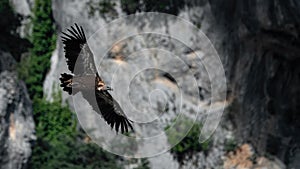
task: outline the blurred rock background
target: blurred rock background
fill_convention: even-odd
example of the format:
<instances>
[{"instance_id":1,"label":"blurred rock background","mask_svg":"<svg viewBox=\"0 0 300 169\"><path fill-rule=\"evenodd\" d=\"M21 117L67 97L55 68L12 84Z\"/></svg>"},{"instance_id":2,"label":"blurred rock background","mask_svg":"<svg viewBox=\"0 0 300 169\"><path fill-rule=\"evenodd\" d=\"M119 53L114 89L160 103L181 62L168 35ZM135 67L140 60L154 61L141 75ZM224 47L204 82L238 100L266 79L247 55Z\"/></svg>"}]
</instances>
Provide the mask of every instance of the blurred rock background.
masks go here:
<instances>
[{"instance_id":1,"label":"blurred rock background","mask_svg":"<svg viewBox=\"0 0 300 169\"><path fill-rule=\"evenodd\" d=\"M300 168L299 104L300 62L299 53L300 39L300 1L265 0L225 1L219 0L171 0L161 1L147 0L87 0L83 1L75 0L0 0L1 23L0 44L0 153L0 168L6 169L27 168L183 168ZM60 33L76 22L84 26L87 37L91 36L99 27L121 16L149 11L162 12L182 17L195 25L209 37L219 54L225 69L228 91L220 91L220 95L227 94L227 107L222 117L221 123L209 142L203 144L197 143L202 120L200 118L198 124L179 145L174 147L171 151L158 156L146 159L125 159L108 153L89 141L77 122L70 99L57 87L59 74L67 71L60 37ZM210 100L211 90L207 75L200 66L193 71L199 85L199 104L216 103L219 100ZM138 47L136 42L130 40L126 46L115 47L104 60L111 65L118 64L120 60L125 63L131 62L122 58ZM151 37L143 37L145 41L152 41L168 51L172 51L185 58L190 54L188 50L178 50L172 41ZM139 23L129 23L120 27L111 27L106 30L107 42L114 41L113 32L119 29L123 30L130 29ZM158 22L159 29L165 30L166 34L176 28L180 31L172 22L144 20L144 23ZM162 86L174 85L174 81L162 73L159 77ZM200 45L191 40L191 44L205 59L210 57ZM174 103L171 98L167 98L171 109L163 117L171 120L174 115L171 108ZM196 109L188 106L195 100L184 100L187 110L192 112ZM176 65L170 65L166 68L172 72L177 69ZM176 72L178 77L185 73L183 69ZM152 44L138 44L144 49ZM109 72L102 76L109 81ZM188 60L192 64L198 60ZM100 42L104 46L110 43ZM148 85L141 80L142 85Z\"/></svg>"}]
</instances>

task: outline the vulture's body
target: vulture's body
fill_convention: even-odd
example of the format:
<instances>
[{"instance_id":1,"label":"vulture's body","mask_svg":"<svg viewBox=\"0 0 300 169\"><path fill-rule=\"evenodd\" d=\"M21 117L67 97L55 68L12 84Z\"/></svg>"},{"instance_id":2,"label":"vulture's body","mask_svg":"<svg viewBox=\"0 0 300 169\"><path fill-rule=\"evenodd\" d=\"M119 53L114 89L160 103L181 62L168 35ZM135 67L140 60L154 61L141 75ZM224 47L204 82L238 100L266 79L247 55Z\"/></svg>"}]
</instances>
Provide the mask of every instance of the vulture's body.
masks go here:
<instances>
[{"instance_id":1,"label":"vulture's body","mask_svg":"<svg viewBox=\"0 0 300 169\"><path fill-rule=\"evenodd\" d=\"M129 127L133 132L133 128L130 120L128 119L119 105L113 98L107 90L111 90L104 82L99 75L96 69L94 61L93 54L88 45L86 39L83 29L76 24L74 28L71 25L71 29L68 29L69 34L63 32L62 40L64 45L65 55L67 62L68 68L74 75L63 73L60 78L62 89L72 95L81 92L83 96L90 104L97 113L101 115L108 124L118 132L120 128L122 133L128 132Z\"/></svg>"}]
</instances>

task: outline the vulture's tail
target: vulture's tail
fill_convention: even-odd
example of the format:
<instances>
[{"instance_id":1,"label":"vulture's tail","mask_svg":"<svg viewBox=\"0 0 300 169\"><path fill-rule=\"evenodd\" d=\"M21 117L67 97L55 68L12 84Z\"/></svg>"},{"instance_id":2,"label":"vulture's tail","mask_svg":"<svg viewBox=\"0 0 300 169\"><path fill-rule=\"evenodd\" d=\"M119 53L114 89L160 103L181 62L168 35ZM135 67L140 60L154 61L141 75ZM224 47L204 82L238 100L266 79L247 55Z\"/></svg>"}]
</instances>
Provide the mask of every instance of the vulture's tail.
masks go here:
<instances>
[{"instance_id":1,"label":"vulture's tail","mask_svg":"<svg viewBox=\"0 0 300 169\"><path fill-rule=\"evenodd\" d=\"M63 73L59 79L61 83L60 85L63 89L63 91L69 92L67 93L71 95L72 93L72 83L73 75L67 74L68 73Z\"/></svg>"}]
</instances>

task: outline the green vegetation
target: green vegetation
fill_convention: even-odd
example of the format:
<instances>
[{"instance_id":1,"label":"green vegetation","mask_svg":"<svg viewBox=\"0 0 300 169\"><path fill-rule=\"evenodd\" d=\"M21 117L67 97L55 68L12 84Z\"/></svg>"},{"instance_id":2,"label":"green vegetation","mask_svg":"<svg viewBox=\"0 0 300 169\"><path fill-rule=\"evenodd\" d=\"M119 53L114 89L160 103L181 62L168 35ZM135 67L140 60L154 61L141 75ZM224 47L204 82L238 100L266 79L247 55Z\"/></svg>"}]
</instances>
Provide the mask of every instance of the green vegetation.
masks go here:
<instances>
[{"instance_id":1,"label":"green vegetation","mask_svg":"<svg viewBox=\"0 0 300 169\"><path fill-rule=\"evenodd\" d=\"M181 140L181 142L174 146L171 150L171 152L176 159L182 164L187 157L191 157L194 153L202 151L206 154L210 148L212 143L210 139L201 144L199 141L199 137L202 126L202 125L196 122L191 129L184 139ZM171 145L174 145L178 139L179 138L181 137L181 133L177 131L174 127L167 126L166 129L170 130L169 134L167 134L168 136L168 140ZM177 124L176 125L177 128L185 129L186 128L192 124L194 122L186 117ZM183 130L178 130L181 131L185 131Z\"/></svg>"},{"instance_id":2,"label":"green vegetation","mask_svg":"<svg viewBox=\"0 0 300 169\"><path fill-rule=\"evenodd\" d=\"M138 11L140 10L140 3L139 1L141 0L120 0L121 4L122 10L128 14L133 14Z\"/></svg>"},{"instance_id":3,"label":"green vegetation","mask_svg":"<svg viewBox=\"0 0 300 169\"><path fill-rule=\"evenodd\" d=\"M67 106L62 106L61 93L59 93L53 96L53 101L51 102L46 101L43 97L43 84L46 74L50 67L50 61L51 55L55 47L56 38L55 28L52 16L51 4L51 0L35 0L34 12L33 21L32 19L33 29L32 36L30 40L33 46L30 50L28 57L23 58L19 64L18 69L19 77L24 80L27 86L30 96L33 101L33 110L36 127L36 131L37 139L33 148L32 156L29 164L29 168L38 169L47 169L60 168L69 169L96 168L111 168L116 169L121 167L116 162L117 157L106 152L94 144L82 141L86 140L87 136L78 130L76 117L69 109Z\"/></svg>"},{"instance_id":4,"label":"green vegetation","mask_svg":"<svg viewBox=\"0 0 300 169\"><path fill-rule=\"evenodd\" d=\"M224 149L226 152L230 152L235 150L236 149L238 145L235 139L232 138L227 140L226 139Z\"/></svg>"},{"instance_id":5,"label":"green vegetation","mask_svg":"<svg viewBox=\"0 0 300 169\"><path fill-rule=\"evenodd\" d=\"M71 112L67 106L61 106L62 101L60 93L54 97L54 101L50 103L42 99L39 100L34 103L34 115L37 123L36 127L36 131L38 139L34 148L32 158L30 162L30 168L42 169L65 168L75 169L92 168L111 168L116 169L121 167L115 163L117 157L105 152L96 145L91 143L86 143L82 141L86 136L76 130L76 121L74 113Z\"/></svg>"},{"instance_id":6,"label":"green vegetation","mask_svg":"<svg viewBox=\"0 0 300 169\"><path fill-rule=\"evenodd\" d=\"M160 0L162 1L154 0L144 0L146 1L138 0L120 0L121 4L122 10L128 14L133 14L133 13L142 11L147 12L159 12L171 14L176 15L178 14L180 9L182 9L185 5L185 4L184 0Z\"/></svg>"},{"instance_id":7,"label":"green vegetation","mask_svg":"<svg viewBox=\"0 0 300 169\"><path fill-rule=\"evenodd\" d=\"M102 0L98 2L90 1L89 1L86 3L88 7L88 11L89 17L90 17L94 16L96 12L99 12L100 16L103 16L101 17L106 18L108 15L112 17L116 17L117 15L117 13L114 7L116 6L116 3L110 0Z\"/></svg>"},{"instance_id":8,"label":"green vegetation","mask_svg":"<svg viewBox=\"0 0 300 169\"><path fill-rule=\"evenodd\" d=\"M34 14L32 22L33 26L31 41L33 46L30 52L30 56L26 58L22 61L22 65L19 71L20 78L24 80L27 85L29 92L30 97L34 99L43 97L43 87L42 87L45 76L50 67L50 60L52 52L55 48L56 39L55 34L55 27L53 23L51 4L51 0L35 0L35 4L33 10Z\"/></svg>"},{"instance_id":9,"label":"green vegetation","mask_svg":"<svg viewBox=\"0 0 300 169\"><path fill-rule=\"evenodd\" d=\"M192 23L199 29L201 29L201 25L202 27L201 23L197 22Z\"/></svg>"},{"instance_id":10,"label":"green vegetation","mask_svg":"<svg viewBox=\"0 0 300 169\"><path fill-rule=\"evenodd\" d=\"M146 158L139 159L140 161L140 165L137 167L133 169L150 169L149 162Z\"/></svg>"},{"instance_id":11,"label":"green vegetation","mask_svg":"<svg viewBox=\"0 0 300 169\"><path fill-rule=\"evenodd\" d=\"M59 142L59 138L63 136L73 136L74 133L76 133L76 120L74 120L74 115L69 109L67 106L62 106L61 94L60 93L55 96L54 95L54 100L53 102L49 102L43 99L36 100L35 104L33 105L34 111L35 120L38 122L36 126L36 131L38 138L41 138L46 141L51 142Z\"/></svg>"}]
</instances>

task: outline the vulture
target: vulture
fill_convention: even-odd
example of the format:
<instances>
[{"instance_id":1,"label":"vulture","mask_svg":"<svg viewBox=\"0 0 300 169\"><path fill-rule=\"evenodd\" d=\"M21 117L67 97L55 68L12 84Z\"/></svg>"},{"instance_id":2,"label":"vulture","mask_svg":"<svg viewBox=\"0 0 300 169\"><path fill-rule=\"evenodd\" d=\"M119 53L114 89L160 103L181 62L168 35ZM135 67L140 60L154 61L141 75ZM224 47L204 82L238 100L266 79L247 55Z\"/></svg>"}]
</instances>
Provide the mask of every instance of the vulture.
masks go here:
<instances>
[{"instance_id":1,"label":"vulture","mask_svg":"<svg viewBox=\"0 0 300 169\"><path fill-rule=\"evenodd\" d=\"M105 83L101 78L98 73L94 62L94 58L93 54L88 45L85 34L83 30L82 26L78 26L75 22L75 25L70 27L66 32L62 32L63 35L61 36L64 47L65 56L68 68L72 73L70 74L62 73L60 79L60 85L64 91L71 95L75 95L76 93L81 92L84 99L88 101L91 106L92 106L94 111L101 115L101 116L112 129L116 129L115 130L117 134L120 130L122 134L129 131L129 130L134 131L132 125L132 121L128 119L118 103L111 95L109 92L113 90L108 86ZM75 66L76 62L76 70L74 70Z\"/></svg>"}]
</instances>

